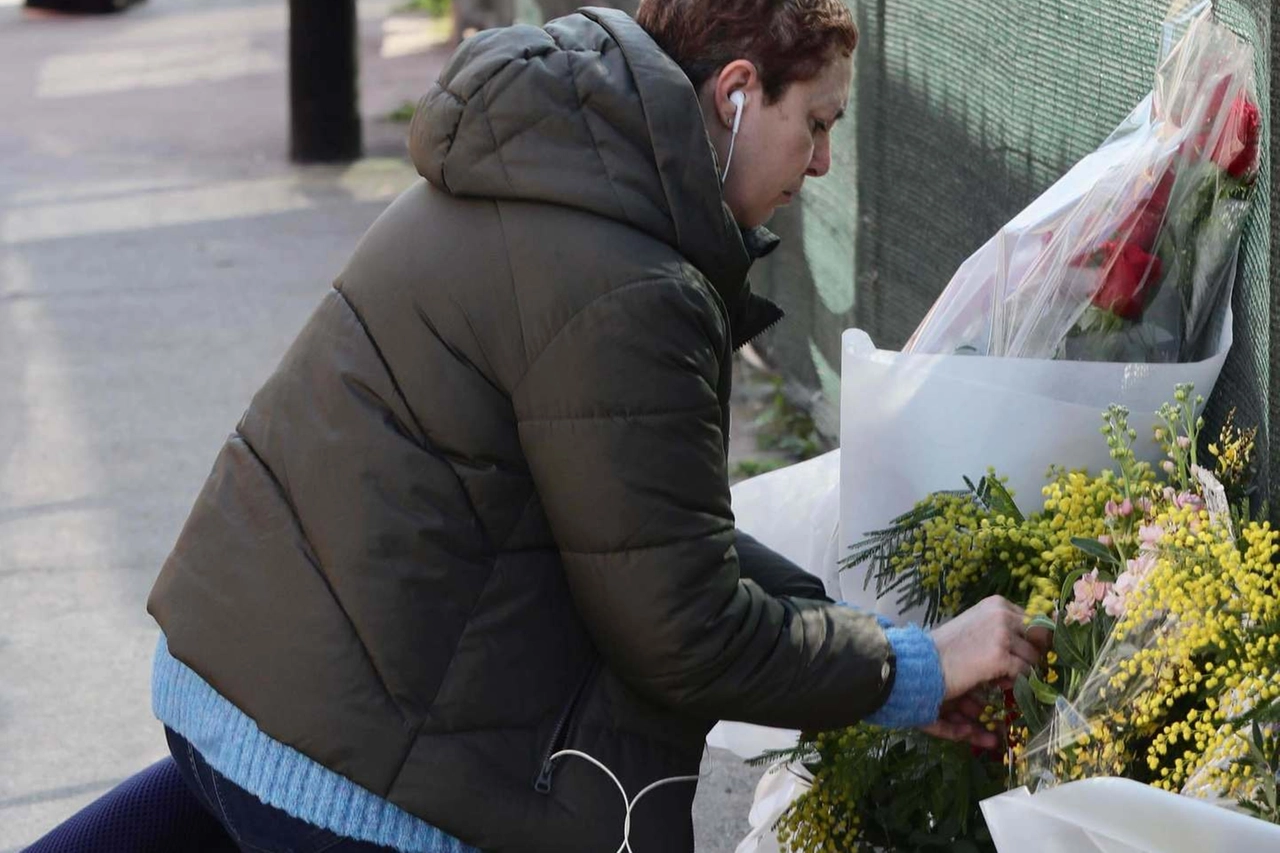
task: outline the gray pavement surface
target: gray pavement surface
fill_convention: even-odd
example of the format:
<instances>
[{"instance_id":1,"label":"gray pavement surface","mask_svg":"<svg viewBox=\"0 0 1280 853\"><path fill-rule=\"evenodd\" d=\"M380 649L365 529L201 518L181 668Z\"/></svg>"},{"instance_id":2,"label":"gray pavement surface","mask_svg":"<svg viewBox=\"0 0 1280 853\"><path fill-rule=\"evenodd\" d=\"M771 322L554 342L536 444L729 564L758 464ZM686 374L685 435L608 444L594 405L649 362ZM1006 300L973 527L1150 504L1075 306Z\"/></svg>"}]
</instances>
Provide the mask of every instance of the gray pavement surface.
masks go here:
<instances>
[{"instance_id":1,"label":"gray pavement surface","mask_svg":"<svg viewBox=\"0 0 1280 853\"><path fill-rule=\"evenodd\" d=\"M417 178L403 156L404 127L384 120L388 112L423 92L449 53L421 21L396 15L388 0L361 0L362 103L369 158L347 167L295 167L287 162L286 4L279 0L151 0L119 16L78 18L25 14L14 0L0 0L0 853L13 853L124 778L165 754L162 734L149 709L149 668L157 629L144 610L145 597L225 436L342 265L357 239L391 198ZM695 807L699 852L732 851L742 833L757 773L725 753L713 753Z\"/></svg>"}]
</instances>

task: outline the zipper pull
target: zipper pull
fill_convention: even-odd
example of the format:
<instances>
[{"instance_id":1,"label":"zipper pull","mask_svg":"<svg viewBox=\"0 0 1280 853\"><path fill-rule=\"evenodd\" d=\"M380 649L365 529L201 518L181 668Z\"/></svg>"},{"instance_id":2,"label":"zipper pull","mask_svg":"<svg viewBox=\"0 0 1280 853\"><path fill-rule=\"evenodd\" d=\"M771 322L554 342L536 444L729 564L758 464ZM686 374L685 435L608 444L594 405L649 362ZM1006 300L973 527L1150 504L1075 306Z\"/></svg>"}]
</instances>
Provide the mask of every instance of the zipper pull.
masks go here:
<instances>
[{"instance_id":1,"label":"zipper pull","mask_svg":"<svg viewBox=\"0 0 1280 853\"><path fill-rule=\"evenodd\" d=\"M540 772L534 784L534 790L541 794L549 794L551 789L551 783L554 767L553 761L549 757L543 764Z\"/></svg>"}]
</instances>

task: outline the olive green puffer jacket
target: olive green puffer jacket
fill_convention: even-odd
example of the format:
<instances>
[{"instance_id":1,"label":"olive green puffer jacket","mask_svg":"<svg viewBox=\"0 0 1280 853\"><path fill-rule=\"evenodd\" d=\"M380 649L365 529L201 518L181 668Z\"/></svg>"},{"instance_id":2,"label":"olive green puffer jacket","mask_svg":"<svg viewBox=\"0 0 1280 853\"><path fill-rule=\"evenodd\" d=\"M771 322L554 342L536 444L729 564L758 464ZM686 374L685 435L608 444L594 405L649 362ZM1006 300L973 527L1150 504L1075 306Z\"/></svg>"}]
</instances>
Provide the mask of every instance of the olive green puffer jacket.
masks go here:
<instances>
[{"instance_id":1,"label":"olive green puffer jacket","mask_svg":"<svg viewBox=\"0 0 1280 853\"><path fill-rule=\"evenodd\" d=\"M276 739L483 850L609 853L621 843L624 805L612 781L583 759L547 760L560 748L583 749L616 771L631 797L656 779L697 772L707 729L719 718L801 728L849 725L882 704L895 676L892 649L873 618L825 602L820 584L735 531L726 466L732 350L781 316L774 306L750 294L745 277L761 238L738 230L720 198L715 159L687 77L628 16L616 11L586 10L545 27L489 31L467 42L423 102L412 127L411 152L422 177L380 217L224 447L149 600L172 652ZM661 787L635 808L631 838L636 853L691 851L691 783Z\"/></svg>"}]
</instances>

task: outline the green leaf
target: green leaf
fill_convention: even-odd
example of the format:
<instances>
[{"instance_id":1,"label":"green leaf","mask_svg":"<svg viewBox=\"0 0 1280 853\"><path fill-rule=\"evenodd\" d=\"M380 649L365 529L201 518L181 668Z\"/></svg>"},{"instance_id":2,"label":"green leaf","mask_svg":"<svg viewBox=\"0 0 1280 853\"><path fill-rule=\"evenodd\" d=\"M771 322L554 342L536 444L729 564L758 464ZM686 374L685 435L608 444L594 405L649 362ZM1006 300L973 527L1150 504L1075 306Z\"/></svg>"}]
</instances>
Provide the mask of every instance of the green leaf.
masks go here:
<instances>
[{"instance_id":1,"label":"green leaf","mask_svg":"<svg viewBox=\"0 0 1280 853\"><path fill-rule=\"evenodd\" d=\"M1013 518L1016 524L1021 524L1026 520L1018 508L1012 496L1001 482L992 476L982 479L987 491L985 500L992 509L996 512Z\"/></svg>"},{"instance_id":2,"label":"green leaf","mask_svg":"<svg viewBox=\"0 0 1280 853\"><path fill-rule=\"evenodd\" d=\"M1256 722L1254 725L1254 739L1245 738L1248 745L1255 770L1260 771L1268 767L1265 756L1260 744L1260 734ZM1265 773L1259 775L1265 776Z\"/></svg>"},{"instance_id":3,"label":"green leaf","mask_svg":"<svg viewBox=\"0 0 1280 853\"><path fill-rule=\"evenodd\" d=\"M1067 575L1062 585L1060 593L1060 601L1062 608L1059 613L1059 629L1062 625L1061 620L1073 586L1075 582L1089 572L1085 569L1081 568L1077 568Z\"/></svg>"},{"instance_id":4,"label":"green leaf","mask_svg":"<svg viewBox=\"0 0 1280 853\"><path fill-rule=\"evenodd\" d=\"M1047 705L1054 705L1060 694L1053 686L1043 681L1033 672L1028 678L1029 684L1034 694L1039 701Z\"/></svg>"},{"instance_id":5,"label":"green leaf","mask_svg":"<svg viewBox=\"0 0 1280 853\"><path fill-rule=\"evenodd\" d=\"M1043 615L1038 615L1029 622L1027 629L1036 628L1043 628L1056 633L1057 625L1054 621Z\"/></svg>"},{"instance_id":6,"label":"green leaf","mask_svg":"<svg viewBox=\"0 0 1280 853\"><path fill-rule=\"evenodd\" d=\"M1013 692L1015 700L1023 717L1026 721L1029 729L1033 736L1039 733L1047 723L1045 710L1040 704L1026 676L1021 674L1014 682Z\"/></svg>"},{"instance_id":7,"label":"green leaf","mask_svg":"<svg viewBox=\"0 0 1280 853\"><path fill-rule=\"evenodd\" d=\"M1091 662L1075 634L1073 627L1063 625L1054 634L1054 650L1058 654L1061 664L1070 669L1086 672L1091 668Z\"/></svg>"},{"instance_id":8,"label":"green leaf","mask_svg":"<svg viewBox=\"0 0 1280 853\"><path fill-rule=\"evenodd\" d=\"M1111 565L1120 566L1120 560L1111 549L1095 539L1073 537L1070 541L1074 547L1092 557Z\"/></svg>"}]
</instances>

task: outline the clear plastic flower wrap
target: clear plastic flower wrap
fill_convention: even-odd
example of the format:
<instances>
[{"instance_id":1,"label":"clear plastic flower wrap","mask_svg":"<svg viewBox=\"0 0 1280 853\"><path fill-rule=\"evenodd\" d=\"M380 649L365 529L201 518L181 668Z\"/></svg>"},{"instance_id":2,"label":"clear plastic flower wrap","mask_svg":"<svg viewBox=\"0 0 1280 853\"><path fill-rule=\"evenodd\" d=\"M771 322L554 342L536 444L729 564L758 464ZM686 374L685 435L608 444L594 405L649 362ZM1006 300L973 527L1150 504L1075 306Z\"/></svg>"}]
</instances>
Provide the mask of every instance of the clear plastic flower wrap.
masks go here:
<instances>
[{"instance_id":1,"label":"clear plastic flower wrap","mask_svg":"<svg viewBox=\"0 0 1280 853\"><path fill-rule=\"evenodd\" d=\"M1019 781L1036 793L1059 785L1088 778L1124 776L1134 757L1129 752L1129 740L1136 727L1148 727L1150 722L1128 712L1153 688L1154 672L1142 670L1131 674L1127 666L1147 650L1165 647L1179 630L1174 616L1161 612L1140 620L1123 634L1111 633L1073 700L1059 694L1044 726L1026 745L1018 765Z\"/></svg>"},{"instance_id":2,"label":"clear plastic flower wrap","mask_svg":"<svg viewBox=\"0 0 1280 853\"><path fill-rule=\"evenodd\" d=\"M903 352L1122 362L1186 362L1205 358L1212 321L1229 301L1241 233L1258 173L1261 122L1254 81L1252 48L1215 20L1205 2L1166 23L1170 47L1162 54L1153 90L1102 144L1003 228L961 266L907 344Z\"/></svg>"},{"instance_id":3,"label":"clear plastic flower wrap","mask_svg":"<svg viewBox=\"0 0 1280 853\"><path fill-rule=\"evenodd\" d=\"M1183 407L1190 434L1169 433L1171 485L1161 488L1124 476L1125 492L1137 496L1106 508L1114 526L1105 547L1090 546L1100 559L1091 573L1070 575L1059 600L1055 627L1053 675L1062 692L1035 676L1019 680L1019 706L1032 735L1015 749L1019 781L1037 793L1078 780L1117 775L1146 782L1155 787L1247 811L1280 823L1276 792L1280 742L1275 725L1280 711L1280 637L1280 574L1277 570L1277 534L1269 525L1249 522L1246 510L1234 510L1220 481L1195 463L1191 448L1199 423L1193 410ZM1234 428L1228 424L1223 434L1229 440Z\"/></svg>"}]
</instances>

